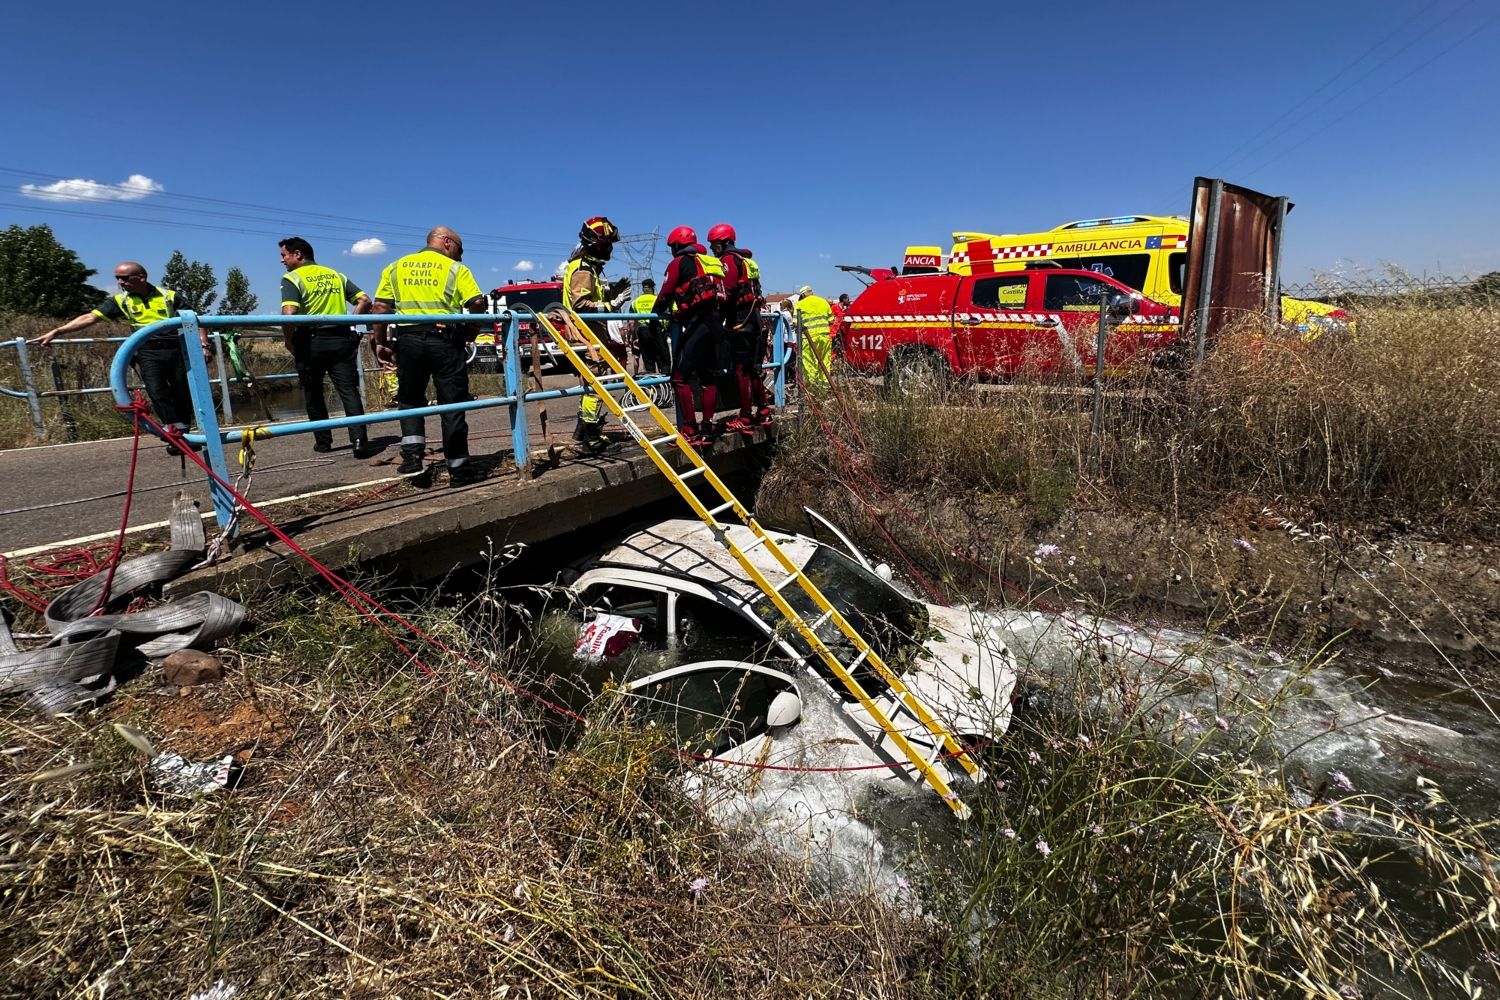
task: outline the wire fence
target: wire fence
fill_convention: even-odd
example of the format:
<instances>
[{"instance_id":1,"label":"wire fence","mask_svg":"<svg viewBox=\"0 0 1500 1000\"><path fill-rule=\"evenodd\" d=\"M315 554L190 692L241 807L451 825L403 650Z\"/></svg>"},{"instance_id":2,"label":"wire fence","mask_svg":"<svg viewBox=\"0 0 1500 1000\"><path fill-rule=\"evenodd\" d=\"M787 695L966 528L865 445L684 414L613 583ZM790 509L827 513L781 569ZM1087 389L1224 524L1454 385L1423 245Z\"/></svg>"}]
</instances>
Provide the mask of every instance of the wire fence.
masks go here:
<instances>
[{"instance_id":1,"label":"wire fence","mask_svg":"<svg viewBox=\"0 0 1500 1000\"><path fill-rule=\"evenodd\" d=\"M1306 282L1282 285L1282 293L1288 296L1316 301L1346 304L1400 304L1404 302L1426 305L1447 304L1492 307L1500 304L1500 272L1492 272L1478 277L1426 276L1395 274L1378 276L1329 274L1319 275Z\"/></svg>"}]
</instances>

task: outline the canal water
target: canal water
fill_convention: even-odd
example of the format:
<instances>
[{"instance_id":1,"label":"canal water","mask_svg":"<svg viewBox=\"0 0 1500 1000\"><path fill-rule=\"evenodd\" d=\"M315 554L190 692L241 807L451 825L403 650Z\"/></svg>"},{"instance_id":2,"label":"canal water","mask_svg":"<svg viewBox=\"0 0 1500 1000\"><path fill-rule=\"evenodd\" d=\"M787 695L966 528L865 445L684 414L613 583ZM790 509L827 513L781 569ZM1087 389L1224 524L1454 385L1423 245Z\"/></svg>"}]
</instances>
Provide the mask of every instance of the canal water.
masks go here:
<instances>
[{"instance_id":1,"label":"canal water","mask_svg":"<svg viewBox=\"0 0 1500 1000\"><path fill-rule=\"evenodd\" d=\"M1179 733L1247 725L1269 713L1271 744L1265 765L1279 767L1289 787L1308 802L1319 785L1327 796L1371 795L1415 816L1430 808L1433 790L1439 790L1454 813L1474 822L1500 823L1500 724L1494 705L1472 691L1456 672L1448 683L1393 659L1322 655L1314 665L1295 651L1249 648L1224 637L1162 627L1144 628L1105 618L995 609L1008 625L1012 645L1028 683L1089 714L1118 711L1117 698L1101 691L1078 699L1065 690L1082 662L1105 663L1148 684ZM871 750L852 737L832 693L804 684L804 720L774 741L771 769L759 770L708 765L684 778L723 827L807 862L829 886L879 892L898 905L919 909L925 904L912 876L910 852L916 844L958 852L966 849L962 830L935 796L896 777ZM1389 902L1415 938L1448 925L1453 917L1437 910L1421 887L1425 876L1415 867L1390 881L1413 891ZM519 577L523 583L548 582L558 566L586 557L608 531L528 554ZM542 615L543 626L561 669L567 670L576 630ZM1445 956L1455 968L1482 973L1486 963L1449 948Z\"/></svg>"}]
</instances>

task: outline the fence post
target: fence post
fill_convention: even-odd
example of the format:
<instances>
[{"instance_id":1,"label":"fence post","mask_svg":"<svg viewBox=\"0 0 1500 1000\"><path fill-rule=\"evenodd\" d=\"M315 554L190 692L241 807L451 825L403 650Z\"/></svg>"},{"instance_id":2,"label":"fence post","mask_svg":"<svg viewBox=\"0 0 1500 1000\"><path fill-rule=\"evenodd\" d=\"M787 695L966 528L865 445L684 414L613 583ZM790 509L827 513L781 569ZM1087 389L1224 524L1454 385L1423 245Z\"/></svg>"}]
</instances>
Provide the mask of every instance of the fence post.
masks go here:
<instances>
[{"instance_id":1,"label":"fence post","mask_svg":"<svg viewBox=\"0 0 1500 1000\"><path fill-rule=\"evenodd\" d=\"M772 356L775 367L775 373L773 387L773 402L779 412L785 405L786 356L785 313L778 309L773 323L772 340Z\"/></svg>"},{"instance_id":2,"label":"fence post","mask_svg":"<svg viewBox=\"0 0 1500 1000\"><path fill-rule=\"evenodd\" d=\"M221 402L224 419L227 424L234 421L229 382L225 363L222 331L215 330L210 333L214 343L218 376L221 389Z\"/></svg>"},{"instance_id":3,"label":"fence post","mask_svg":"<svg viewBox=\"0 0 1500 1000\"><path fill-rule=\"evenodd\" d=\"M1093 449L1091 459L1092 471L1095 476L1099 474L1102 458L1102 444L1101 440L1103 399L1103 382L1109 318L1110 293L1102 292L1100 299L1094 380L1093 411L1091 425Z\"/></svg>"},{"instance_id":4,"label":"fence post","mask_svg":"<svg viewBox=\"0 0 1500 1000\"><path fill-rule=\"evenodd\" d=\"M57 399L60 412L64 425L66 439L71 442L77 439L77 424L72 414L69 402L65 394L65 387L60 363L54 351L49 358L49 370L54 389L57 393Z\"/></svg>"},{"instance_id":5,"label":"fence post","mask_svg":"<svg viewBox=\"0 0 1500 1000\"><path fill-rule=\"evenodd\" d=\"M17 352L20 371L24 390L26 394L31 412L34 429L39 441L44 435L44 424L39 399L32 380L29 364L29 357L26 347L26 341L24 337L18 337L14 342Z\"/></svg>"},{"instance_id":6,"label":"fence post","mask_svg":"<svg viewBox=\"0 0 1500 1000\"><path fill-rule=\"evenodd\" d=\"M1206 350L1206 333L1209 320L1208 306L1214 282L1214 270L1220 226L1220 214L1224 184L1221 178L1211 182L1206 231L1204 235L1204 247L1203 268L1195 317L1196 365L1202 365Z\"/></svg>"},{"instance_id":7,"label":"fence post","mask_svg":"<svg viewBox=\"0 0 1500 1000\"><path fill-rule=\"evenodd\" d=\"M513 401L509 406L513 445L513 459L518 473L527 474L530 470L529 445L529 431L525 405L524 383L520 366L519 345L519 321L516 313L512 310L507 327L505 341L504 380L507 394Z\"/></svg>"},{"instance_id":8,"label":"fence post","mask_svg":"<svg viewBox=\"0 0 1500 1000\"><path fill-rule=\"evenodd\" d=\"M1284 227L1290 199L1283 196L1276 199L1276 210L1273 248L1267 294L1267 321L1269 326L1274 326L1281 321L1280 299L1281 295L1280 288L1282 265L1282 250L1284 243Z\"/></svg>"},{"instance_id":9,"label":"fence post","mask_svg":"<svg viewBox=\"0 0 1500 1000\"><path fill-rule=\"evenodd\" d=\"M365 363L364 359L365 339L364 334L359 334L355 355L355 364L357 376L357 391L363 407L368 412L369 406L367 397Z\"/></svg>"},{"instance_id":10,"label":"fence post","mask_svg":"<svg viewBox=\"0 0 1500 1000\"><path fill-rule=\"evenodd\" d=\"M179 333L186 364L191 398L201 433L205 438L205 449L211 470L226 483L229 479L212 387L200 342L200 331L197 313L185 309L179 315L182 321ZM216 479L209 477L209 485L217 521L221 529L229 524L233 511L233 502L228 490Z\"/></svg>"}]
</instances>

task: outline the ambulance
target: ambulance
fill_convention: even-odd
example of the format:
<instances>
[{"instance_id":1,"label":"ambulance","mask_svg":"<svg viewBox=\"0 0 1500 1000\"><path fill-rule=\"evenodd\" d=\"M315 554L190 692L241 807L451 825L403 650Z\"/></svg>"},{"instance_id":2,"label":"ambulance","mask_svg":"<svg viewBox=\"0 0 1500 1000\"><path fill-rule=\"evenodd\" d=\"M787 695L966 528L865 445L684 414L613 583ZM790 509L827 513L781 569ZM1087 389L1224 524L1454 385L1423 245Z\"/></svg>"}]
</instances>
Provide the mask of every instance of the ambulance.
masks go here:
<instances>
[{"instance_id":1,"label":"ambulance","mask_svg":"<svg viewBox=\"0 0 1500 1000\"><path fill-rule=\"evenodd\" d=\"M1188 221L1180 217L1134 215L1074 221L1041 233L998 235L962 231L953 233L953 245L945 267L956 274L981 275L1041 268L1085 269L1112 278L1159 303L1170 306L1180 314L1187 262ZM1353 332L1353 318L1347 312L1327 304L1281 296L1282 320L1309 341L1329 332Z\"/></svg>"}]
</instances>

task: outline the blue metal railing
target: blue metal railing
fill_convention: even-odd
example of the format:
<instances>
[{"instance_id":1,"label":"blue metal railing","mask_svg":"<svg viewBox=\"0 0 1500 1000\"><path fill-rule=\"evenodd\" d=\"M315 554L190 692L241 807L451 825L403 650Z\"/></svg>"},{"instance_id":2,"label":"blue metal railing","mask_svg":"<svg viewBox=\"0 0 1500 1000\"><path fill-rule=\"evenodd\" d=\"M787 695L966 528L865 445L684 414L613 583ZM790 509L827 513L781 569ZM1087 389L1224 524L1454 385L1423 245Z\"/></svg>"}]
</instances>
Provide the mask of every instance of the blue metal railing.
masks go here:
<instances>
[{"instance_id":1,"label":"blue metal railing","mask_svg":"<svg viewBox=\"0 0 1500 1000\"><path fill-rule=\"evenodd\" d=\"M255 427L256 435L275 437L439 415L445 413L507 407L511 424L514 462L519 469L530 467L530 435L524 403L581 395L588 391L585 386L525 393L519 351L519 325L532 314L503 311L496 313L400 315L401 324L449 323L470 325L506 323L504 378L505 392L502 396L456 403L384 411L312 421L278 422ZM116 403L124 407L131 402L126 372L140 343L163 330L177 329L184 349L192 401L200 432L185 435L187 441L204 445L209 465L218 478L208 478L218 524L228 526L233 508L231 496L218 480L230 481L223 445L243 440L244 430L221 430L213 394L213 385L200 345L200 319L196 313L187 310L176 317L146 326L126 337L111 361L110 384ZM373 322L394 321L398 316L348 315L213 316L209 322L217 328L283 325L361 325ZM772 359L762 367L774 373L774 401L777 407L784 406L786 377L785 321L782 312L764 314L774 321L770 335ZM653 314L619 313L585 313L580 316L587 320L657 319ZM637 380L640 385L654 385L668 381L668 376L648 376Z\"/></svg>"}]
</instances>

